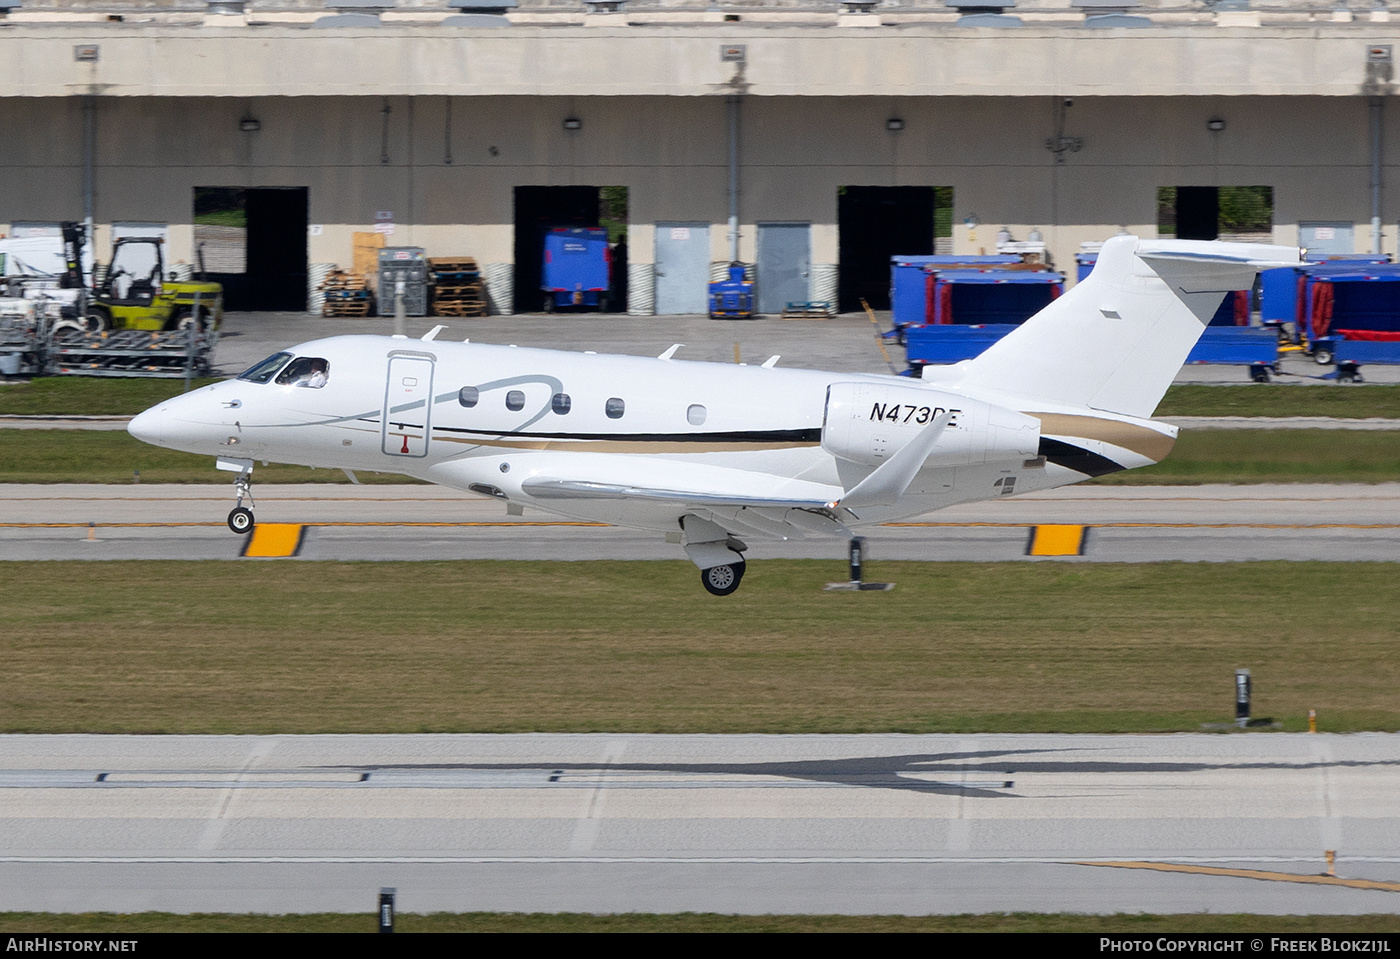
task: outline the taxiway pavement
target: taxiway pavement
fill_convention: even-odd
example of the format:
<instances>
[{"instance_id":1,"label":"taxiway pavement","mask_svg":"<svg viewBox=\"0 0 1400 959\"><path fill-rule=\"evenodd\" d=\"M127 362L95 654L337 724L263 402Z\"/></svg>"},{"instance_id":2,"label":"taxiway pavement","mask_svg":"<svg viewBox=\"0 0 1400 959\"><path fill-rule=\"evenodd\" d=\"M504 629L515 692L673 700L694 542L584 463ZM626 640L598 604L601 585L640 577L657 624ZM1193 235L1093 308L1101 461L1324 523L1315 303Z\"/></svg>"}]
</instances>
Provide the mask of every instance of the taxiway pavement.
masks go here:
<instances>
[{"instance_id":1,"label":"taxiway pavement","mask_svg":"<svg viewBox=\"0 0 1400 959\"><path fill-rule=\"evenodd\" d=\"M1400 912L1400 735L1262 734L1154 736L975 735L674 736L670 735L0 736L0 894L8 909L59 911L372 911L380 886L397 886L400 910L916 914L1011 911L1333 913ZM1335 877L1324 878L1326 850L1336 851Z\"/></svg>"},{"instance_id":2,"label":"taxiway pavement","mask_svg":"<svg viewBox=\"0 0 1400 959\"><path fill-rule=\"evenodd\" d=\"M1071 487L997 501L957 506L900 523L864 529L870 559L997 561L1026 559L1031 528L1045 523L1089 526L1082 556L1062 557L1070 561L1211 561L1280 560L1395 561L1400 558L1400 484L1281 485L1162 487ZM660 534L572 522L532 510L510 517L499 502L431 486L307 484L254 486L259 524L302 524L299 559L353 560L480 559L682 559L681 550ZM72 559L234 559L246 543L223 524L233 499L230 486L130 485L9 485L0 506L0 558L19 560ZM844 558L844 542L814 536L789 542L751 538L749 558Z\"/></svg>"}]
</instances>

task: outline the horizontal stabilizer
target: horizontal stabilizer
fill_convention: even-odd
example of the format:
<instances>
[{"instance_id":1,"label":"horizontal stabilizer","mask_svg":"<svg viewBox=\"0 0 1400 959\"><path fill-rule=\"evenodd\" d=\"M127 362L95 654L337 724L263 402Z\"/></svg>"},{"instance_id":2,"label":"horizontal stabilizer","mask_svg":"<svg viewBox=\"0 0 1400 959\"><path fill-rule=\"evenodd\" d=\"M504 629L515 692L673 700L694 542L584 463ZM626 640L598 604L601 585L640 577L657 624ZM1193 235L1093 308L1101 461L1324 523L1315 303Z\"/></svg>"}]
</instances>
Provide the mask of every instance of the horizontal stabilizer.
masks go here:
<instances>
[{"instance_id":1,"label":"horizontal stabilizer","mask_svg":"<svg viewBox=\"0 0 1400 959\"><path fill-rule=\"evenodd\" d=\"M964 390L986 391L1018 409L1037 409L1039 404L1066 405L1149 418L1227 293L1250 289L1259 270L1299 263L1298 248L1212 241L1146 240L1124 235L1105 241L1090 275L959 370L944 380Z\"/></svg>"}]
</instances>

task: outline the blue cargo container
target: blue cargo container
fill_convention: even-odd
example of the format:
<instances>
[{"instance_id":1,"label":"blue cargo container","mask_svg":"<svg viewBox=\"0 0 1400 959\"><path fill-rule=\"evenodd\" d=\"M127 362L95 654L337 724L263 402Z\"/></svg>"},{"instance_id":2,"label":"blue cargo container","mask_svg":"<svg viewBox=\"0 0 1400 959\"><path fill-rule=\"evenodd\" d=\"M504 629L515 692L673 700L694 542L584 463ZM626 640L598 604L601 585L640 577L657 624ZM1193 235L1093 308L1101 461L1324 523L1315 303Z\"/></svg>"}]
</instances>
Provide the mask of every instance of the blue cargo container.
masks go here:
<instances>
[{"instance_id":1,"label":"blue cargo container","mask_svg":"<svg viewBox=\"0 0 1400 959\"><path fill-rule=\"evenodd\" d=\"M943 254L939 255L897 255L891 257L891 305L893 322L896 327L925 322L927 298L927 273L929 267L955 267L959 265L994 268L1023 263L1022 256L1009 254L960 256Z\"/></svg>"},{"instance_id":2,"label":"blue cargo container","mask_svg":"<svg viewBox=\"0 0 1400 959\"><path fill-rule=\"evenodd\" d=\"M548 229L544 238L542 281L546 310L589 307L605 308L610 285L611 261L607 230L602 227L561 227Z\"/></svg>"},{"instance_id":3,"label":"blue cargo container","mask_svg":"<svg viewBox=\"0 0 1400 959\"><path fill-rule=\"evenodd\" d=\"M1365 363L1400 364L1400 266L1391 264L1358 266L1353 265L1322 264L1306 269L1299 275L1298 330L1319 364L1337 363L1345 378L1355 378L1355 366Z\"/></svg>"},{"instance_id":4,"label":"blue cargo container","mask_svg":"<svg viewBox=\"0 0 1400 959\"><path fill-rule=\"evenodd\" d=\"M710 306L709 313L712 318L740 319L753 317L754 301L754 283L745 279L745 265L732 262L727 268L728 280L711 282L709 286Z\"/></svg>"},{"instance_id":5,"label":"blue cargo container","mask_svg":"<svg viewBox=\"0 0 1400 959\"><path fill-rule=\"evenodd\" d=\"M1063 292L1063 274L1051 272L952 270L929 273L925 322L937 325L954 325L1019 324L1049 304Z\"/></svg>"},{"instance_id":6,"label":"blue cargo container","mask_svg":"<svg viewBox=\"0 0 1400 959\"><path fill-rule=\"evenodd\" d=\"M1296 267L1285 267L1262 271L1261 316L1264 323L1276 326L1286 323L1299 323L1299 292L1302 276L1319 270L1330 271L1359 271L1364 273L1371 267L1390 264L1386 255L1358 254L1344 256L1316 257L1310 254L1306 263ZM1301 331L1301 327L1295 327L1295 331Z\"/></svg>"}]
</instances>

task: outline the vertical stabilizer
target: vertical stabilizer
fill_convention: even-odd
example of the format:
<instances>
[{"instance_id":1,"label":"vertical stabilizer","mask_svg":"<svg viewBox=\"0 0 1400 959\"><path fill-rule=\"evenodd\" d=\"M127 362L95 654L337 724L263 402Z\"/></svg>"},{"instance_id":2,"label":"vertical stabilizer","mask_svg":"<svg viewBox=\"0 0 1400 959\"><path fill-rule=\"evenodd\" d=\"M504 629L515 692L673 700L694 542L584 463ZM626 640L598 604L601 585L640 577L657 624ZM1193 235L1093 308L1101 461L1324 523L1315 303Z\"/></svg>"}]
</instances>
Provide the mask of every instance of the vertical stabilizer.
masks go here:
<instances>
[{"instance_id":1,"label":"vertical stabilizer","mask_svg":"<svg viewBox=\"0 0 1400 959\"><path fill-rule=\"evenodd\" d=\"M1142 241L1133 236L1117 236L1105 242L1091 275L969 363L959 386L1022 396L1029 400L1077 406L1149 418L1216 310L1228 292L1250 288L1258 270L1300 262L1298 249L1260 244L1170 240Z\"/></svg>"}]
</instances>

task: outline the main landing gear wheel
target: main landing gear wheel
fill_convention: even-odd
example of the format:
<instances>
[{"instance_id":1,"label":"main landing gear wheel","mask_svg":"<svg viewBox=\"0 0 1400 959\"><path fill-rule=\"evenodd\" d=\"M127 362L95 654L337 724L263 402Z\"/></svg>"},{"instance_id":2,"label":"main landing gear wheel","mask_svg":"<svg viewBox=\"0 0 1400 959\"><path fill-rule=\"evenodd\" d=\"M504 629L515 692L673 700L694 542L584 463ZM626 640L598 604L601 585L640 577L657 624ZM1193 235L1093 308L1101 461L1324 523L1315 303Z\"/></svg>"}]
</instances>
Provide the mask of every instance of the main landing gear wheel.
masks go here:
<instances>
[{"instance_id":1,"label":"main landing gear wheel","mask_svg":"<svg viewBox=\"0 0 1400 959\"><path fill-rule=\"evenodd\" d=\"M731 564L716 566L701 570L701 580L705 589L713 595L722 596L730 595L737 590L742 580L746 563L742 560Z\"/></svg>"},{"instance_id":2,"label":"main landing gear wheel","mask_svg":"<svg viewBox=\"0 0 1400 959\"><path fill-rule=\"evenodd\" d=\"M237 507L229 513L227 521L229 528L234 532L240 534L247 534L252 530L255 521L252 511L244 507Z\"/></svg>"}]
</instances>

